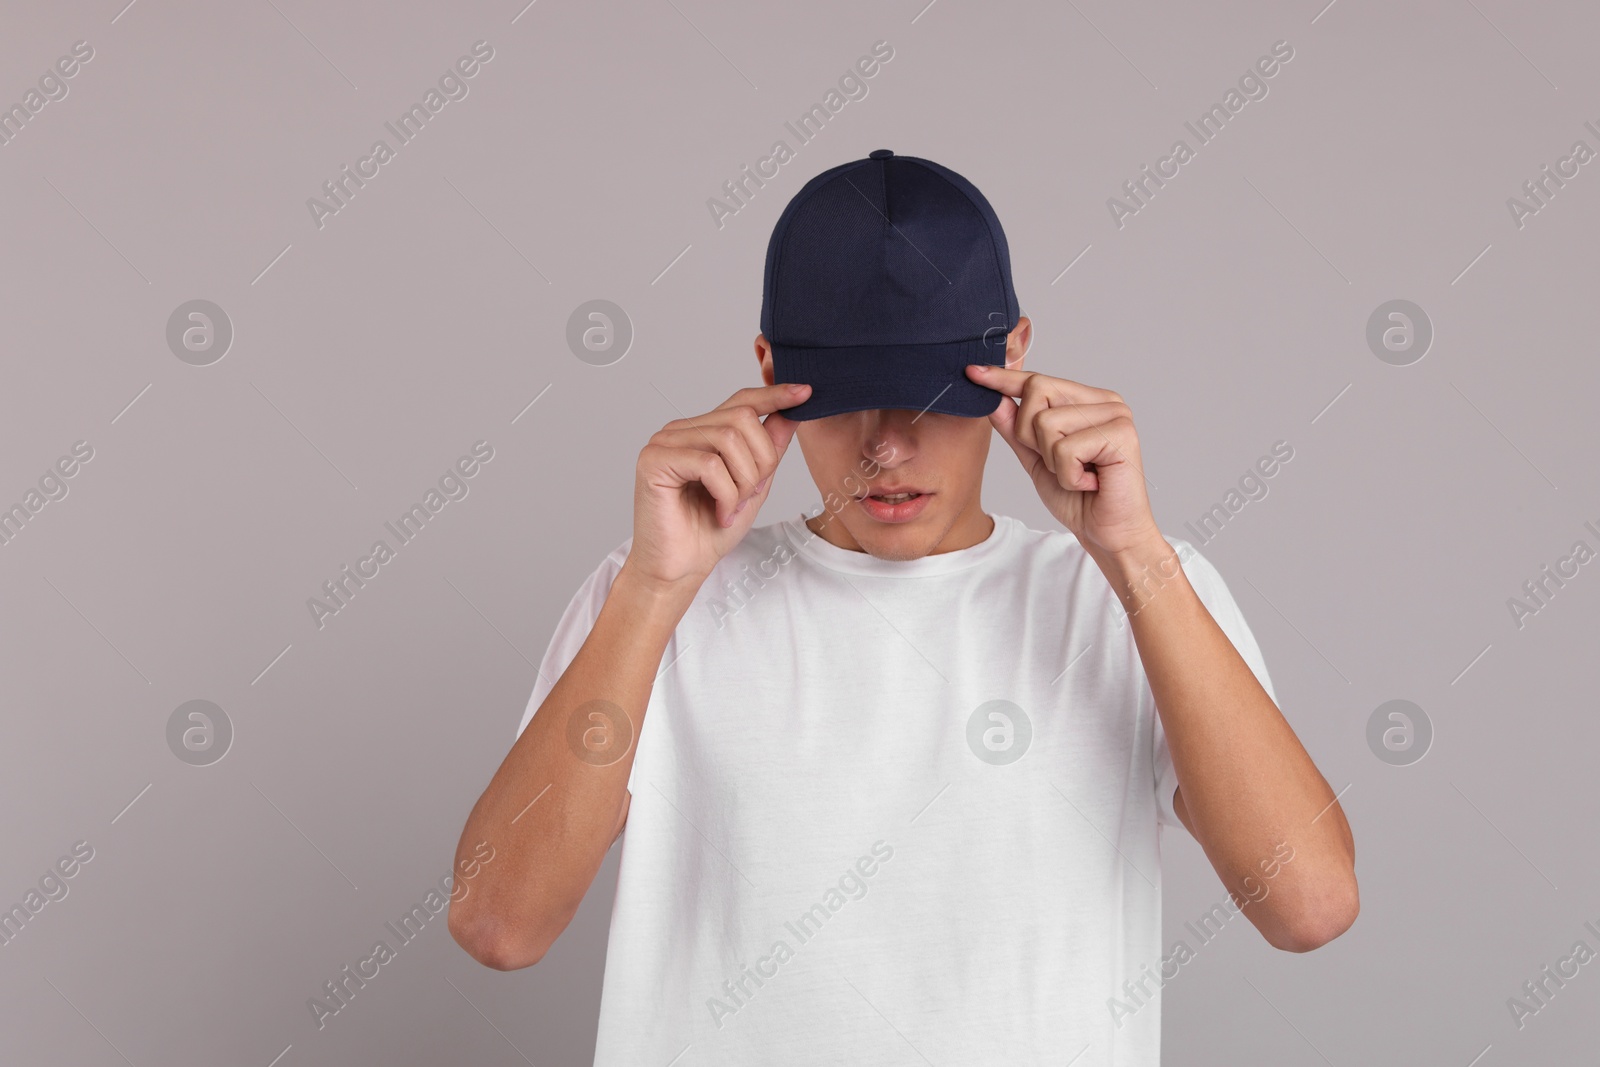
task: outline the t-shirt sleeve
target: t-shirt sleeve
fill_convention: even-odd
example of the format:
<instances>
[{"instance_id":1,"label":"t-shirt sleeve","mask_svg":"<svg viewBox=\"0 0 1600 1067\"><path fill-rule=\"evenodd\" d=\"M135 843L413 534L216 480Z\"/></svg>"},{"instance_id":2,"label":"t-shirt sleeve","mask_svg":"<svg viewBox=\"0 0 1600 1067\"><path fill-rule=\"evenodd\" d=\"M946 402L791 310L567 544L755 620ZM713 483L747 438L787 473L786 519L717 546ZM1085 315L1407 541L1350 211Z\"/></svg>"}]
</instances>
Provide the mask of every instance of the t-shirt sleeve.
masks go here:
<instances>
[{"instance_id":1,"label":"t-shirt sleeve","mask_svg":"<svg viewBox=\"0 0 1600 1067\"><path fill-rule=\"evenodd\" d=\"M1271 698L1277 700L1261 650L1240 609L1216 567L1185 540L1168 538L1169 543L1177 550L1186 576L1202 602ZM1179 784L1166 736L1148 681L1141 667L1140 674L1143 683L1142 698L1153 721L1153 758L1160 824L1182 826L1173 806L1173 796Z\"/></svg>"},{"instance_id":2,"label":"t-shirt sleeve","mask_svg":"<svg viewBox=\"0 0 1600 1067\"><path fill-rule=\"evenodd\" d=\"M583 581L569 602L557 624L537 671L531 694L518 727L516 737L520 736L585 642L598 616L612 585L626 558L631 538L612 551Z\"/></svg>"}]
</instances>

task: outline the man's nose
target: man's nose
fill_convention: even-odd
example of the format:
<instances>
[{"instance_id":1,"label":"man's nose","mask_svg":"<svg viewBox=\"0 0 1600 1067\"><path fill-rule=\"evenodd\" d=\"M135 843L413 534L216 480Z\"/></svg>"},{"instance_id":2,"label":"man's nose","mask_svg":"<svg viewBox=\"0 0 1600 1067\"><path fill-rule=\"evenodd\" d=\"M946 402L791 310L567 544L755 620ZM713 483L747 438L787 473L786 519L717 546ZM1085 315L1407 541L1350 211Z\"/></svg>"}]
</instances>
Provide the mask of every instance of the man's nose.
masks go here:
<instances>
[{"instance_id":1,"label":"man's nose","mask_svg":"<svg viewBox=\"0 0 1600 1067\"><path fill-rule=\"evenodd\" d=\"M920 412L907 409L875 409L868 412L862 454L884 466L891 467L909 460L915 449L916 420Z\"/></svg>"}]
</instances>

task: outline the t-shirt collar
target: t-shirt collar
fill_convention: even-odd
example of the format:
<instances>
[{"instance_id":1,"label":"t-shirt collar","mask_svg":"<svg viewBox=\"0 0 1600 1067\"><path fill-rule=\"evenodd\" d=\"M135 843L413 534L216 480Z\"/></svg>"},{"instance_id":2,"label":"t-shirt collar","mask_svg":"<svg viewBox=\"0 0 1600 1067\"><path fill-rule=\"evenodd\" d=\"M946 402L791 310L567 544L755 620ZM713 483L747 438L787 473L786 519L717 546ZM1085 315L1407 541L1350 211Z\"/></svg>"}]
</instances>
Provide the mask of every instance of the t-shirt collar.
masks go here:
<instances>
[{"instance_id":1,"label":"t-shirt collar","mask_svg":"<svg viewBox=\"0 0 1600 1067\"><path fill-rule=\"evenodd\" d=\"M880 577L920 577L945 574L975 566L998 555L1003 549L1013 531L1014 519L1004 515L991 515L995 527L985 540L961 549L931 554L912 560L890 560L877 558L866 552L847 549L833 544L811 530L805 523L805 514L780 521L780 533L801 556L831 570L858 575Z\"/></svg>"}]
</instances>

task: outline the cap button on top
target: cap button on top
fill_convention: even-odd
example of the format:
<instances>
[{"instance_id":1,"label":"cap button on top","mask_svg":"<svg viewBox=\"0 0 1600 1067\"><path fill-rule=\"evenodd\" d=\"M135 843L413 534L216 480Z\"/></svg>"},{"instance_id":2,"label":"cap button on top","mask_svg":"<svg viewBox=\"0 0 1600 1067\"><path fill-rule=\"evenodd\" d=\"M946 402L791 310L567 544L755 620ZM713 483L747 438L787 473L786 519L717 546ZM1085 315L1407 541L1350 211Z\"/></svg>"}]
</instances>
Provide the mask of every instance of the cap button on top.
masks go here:
<instances>
[{"instance_id":1,"label":"cap button on top","mask_svg":"<svg viewBox=\"0 0 1600 1067\"><path fill-rule=\"evenodd\" d=\"M881 159L888 158L893 156L893 151L888 149L879 149L871 151L868 158L873 159Z\"/></svg>"}]
</instances>

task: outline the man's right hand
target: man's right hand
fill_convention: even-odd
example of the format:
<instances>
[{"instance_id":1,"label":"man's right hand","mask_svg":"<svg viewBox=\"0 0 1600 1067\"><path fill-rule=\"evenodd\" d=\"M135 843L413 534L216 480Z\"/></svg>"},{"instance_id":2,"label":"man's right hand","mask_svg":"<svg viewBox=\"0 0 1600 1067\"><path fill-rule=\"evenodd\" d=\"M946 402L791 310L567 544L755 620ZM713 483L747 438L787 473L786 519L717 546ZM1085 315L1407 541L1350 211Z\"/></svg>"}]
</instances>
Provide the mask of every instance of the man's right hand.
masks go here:
<instances>
[{"instance_id":1,"label":"man's right hand","mask_svg":"<svg viewBox=\"0 0 1600 1067\"><path fill-rule=\"evenodd\" d=\"M624 567L647 584L697 589L715 566L746 535L771 489L771 479L798 426L779 412L800 403L810 395L810 385L779 384L741 389L711 412L691 419L675 419L654 434L639 455L636 478L633 541Z\"/></svg>"}]
</instances>

